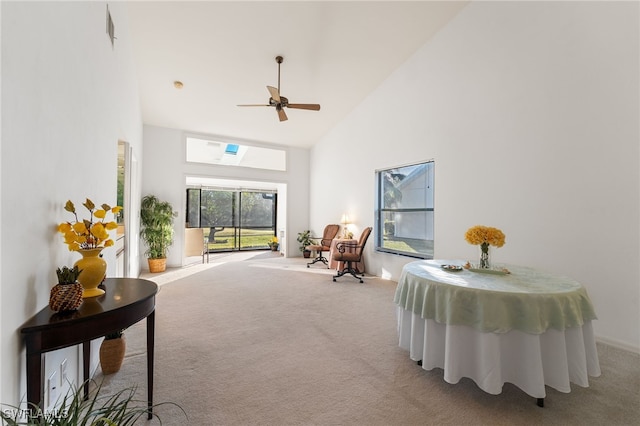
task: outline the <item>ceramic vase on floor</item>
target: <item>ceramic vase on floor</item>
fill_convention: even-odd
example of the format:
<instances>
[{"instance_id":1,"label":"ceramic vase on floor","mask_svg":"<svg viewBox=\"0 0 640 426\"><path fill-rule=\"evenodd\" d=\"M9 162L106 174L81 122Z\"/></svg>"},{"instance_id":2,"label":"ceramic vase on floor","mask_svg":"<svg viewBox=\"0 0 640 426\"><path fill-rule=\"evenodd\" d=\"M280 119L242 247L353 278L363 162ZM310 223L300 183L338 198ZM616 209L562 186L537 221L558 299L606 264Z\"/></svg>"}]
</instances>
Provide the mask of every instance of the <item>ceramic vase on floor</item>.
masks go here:
<instances>
[{"instance_id":1,"label":"ceramic vase on floor","mask_svg":"<svg viewBox=\"0 0 640 426\"><path fill-rule=\"evenodd\" d=\"M115 338L105 338L100 347L99 356L102 371L104 375L112 374L120 370L123 361L126 348L126 342L123 334L119 337Z\"/></svg>"},{"instance_id":2,"label":"ceramic vase on floor","mask_svg":"<svg viewBox=\"0 0 640 426\"><path fill-rule=\"evenodd\" d=\"M104 290L98 288L98 287L105 277L106 273L107 265L106 261L99 256L103 248L99 248L78 250L78 252L82 255L82 259L79 260L73 265L78 267L82 271L78 277L78 280L83 288L83 298L99 296L105 293Z\"/></svg>"}]
</instances>

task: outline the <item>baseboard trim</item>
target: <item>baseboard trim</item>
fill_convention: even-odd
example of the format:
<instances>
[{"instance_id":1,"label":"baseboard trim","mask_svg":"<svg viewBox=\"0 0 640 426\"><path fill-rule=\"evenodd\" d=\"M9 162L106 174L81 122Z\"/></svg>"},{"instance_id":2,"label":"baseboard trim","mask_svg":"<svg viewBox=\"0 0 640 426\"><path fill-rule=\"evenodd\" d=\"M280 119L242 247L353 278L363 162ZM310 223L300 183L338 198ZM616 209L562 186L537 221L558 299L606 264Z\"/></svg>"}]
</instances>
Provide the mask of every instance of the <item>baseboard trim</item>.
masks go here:
<instances>
[{"instance_id":1,"label":"baseboard trim","mask_svg":"<svg viewBox=\"0 0 640 426\"><path fill-rule=\"evenodd\" d=\"M640 354L640 347L631 345L617 340L608 338L601 336L596 335L595 337L597 342L620 349L638 354Z\"/></svg>"}]
</instances>

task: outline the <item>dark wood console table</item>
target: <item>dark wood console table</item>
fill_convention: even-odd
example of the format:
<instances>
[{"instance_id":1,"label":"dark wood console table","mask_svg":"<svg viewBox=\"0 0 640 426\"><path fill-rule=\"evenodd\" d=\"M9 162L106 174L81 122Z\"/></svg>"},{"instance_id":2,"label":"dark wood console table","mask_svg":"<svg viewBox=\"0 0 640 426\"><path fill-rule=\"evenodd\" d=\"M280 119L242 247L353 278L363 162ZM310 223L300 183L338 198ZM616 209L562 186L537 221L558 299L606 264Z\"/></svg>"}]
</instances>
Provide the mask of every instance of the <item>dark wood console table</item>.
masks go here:
<instances>
[{"instance_id":1,"label":"dark wood console table","mask_svg":"<svg viewBox=\"0 0 640 426\"><path fill-rule=\"evenodd\" d=\"M62 313L56 313L47 306L39 312L22 326L21 331L26 343L26 363L27 401L43 408L43 387L42 354L51 351L83 343L83 369L85 398L88 394L90 369L90 344L92 340L126 328L146 318L147 338L148 419L152 419L155 309L155 296L159 288L155 283L144 279L128 278L107 278L104 283L106 294L86 299L77 311Z\"/></svg>"}]
</instances>

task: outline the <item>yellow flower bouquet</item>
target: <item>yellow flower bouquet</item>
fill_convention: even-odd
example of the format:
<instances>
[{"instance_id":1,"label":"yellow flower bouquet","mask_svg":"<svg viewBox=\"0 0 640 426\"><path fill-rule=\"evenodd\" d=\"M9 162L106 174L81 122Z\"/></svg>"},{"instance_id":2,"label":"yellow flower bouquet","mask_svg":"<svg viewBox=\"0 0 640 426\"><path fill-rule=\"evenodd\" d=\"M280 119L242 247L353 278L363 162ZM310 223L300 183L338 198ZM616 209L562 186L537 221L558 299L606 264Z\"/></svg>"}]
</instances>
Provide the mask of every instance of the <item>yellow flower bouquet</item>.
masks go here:
<instances>
[{"instance_id":1,"label":"yellow flower bouquet","mask_svg":"<svg viewBox=\"0 0 640 426\"><path fill-rule=\"evenodd\" d=\"M274 236L269 240L268 246L273 250L277 250L279 244L278 243L278 238Z\"/></svg>"},{"instance_id":2,"label":"yellow flower bouquet","mask_svg":"<svg viewBox=\"0 0 640 426\"><path fill-rule=\"evenodd\" d=\"M465 234L465 239L469 244L480 245L481 249L480 268L486 269L490 269L489 256L489 246L502 247L505 243L505 235L500 229L480 225L476 225L468 229Z\"/></svg>"},{"instance_id":3,"label":"yellow flower bouquet","mask_svg":"<svg viewBox=\"0 0 640 426\"><path fill-rule=\"evenodd\" d=\"M485 243L497 247L502 247L505 242L505 235L500 229L479 225L470 228L465 232L465 240L471 244L478 245Z\"/></svg>"},{"instance_id":4,"label":"yellow flower bouquet","mask_svg":"<svg viewBox=\"0 0 640 426\"><path fill-rule=\"evenodd\" d=\"M115 221L104 222L108 212L116 214L122 210L121 206L112 207L106 204L102 204L100 209L97 209L95 205L91 200L87 198L83 205L89 212L89 219L79 219L74 204L69 199L66 203L64 209L74 215L76 221L70 222L64 222L59 224L57 230L64 235L64 242L67 244L70 251L108 247L114 245L114 241L111 239L108 231L116 229L118 225Z\"/></svg>"}]
</instances>

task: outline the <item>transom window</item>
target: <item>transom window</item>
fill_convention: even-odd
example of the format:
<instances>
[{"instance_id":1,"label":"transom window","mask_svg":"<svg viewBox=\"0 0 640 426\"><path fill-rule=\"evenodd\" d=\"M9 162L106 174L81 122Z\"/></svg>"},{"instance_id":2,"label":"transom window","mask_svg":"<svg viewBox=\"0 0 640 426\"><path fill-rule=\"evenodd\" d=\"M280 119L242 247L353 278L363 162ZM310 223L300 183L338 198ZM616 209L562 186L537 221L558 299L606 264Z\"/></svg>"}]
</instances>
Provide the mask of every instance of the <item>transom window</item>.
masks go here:
<instances>
[{"instance_id":1,"label":"transom window","mask_svg":"<svg viewBox=\"0 0 640 426\"><path fill-rule=\"evenodd\" d=\"M284 149L253 146L193 137L186 137L186 161L190 162L221 165L255 168L271 170L286 171L286 152Z\"/></svg>"},{"instance_id":2,"label":"transom window","mask_svg":"<svg viewBox=\"0 0 640 426\"><path fill-rule=\"evenodd\" d=\"M376 251L427 259L433 259L434 232L434 161L430 161L416 164L385 169L376 171L377 192L376 209Z\"/></svg>"}]
</instances>

